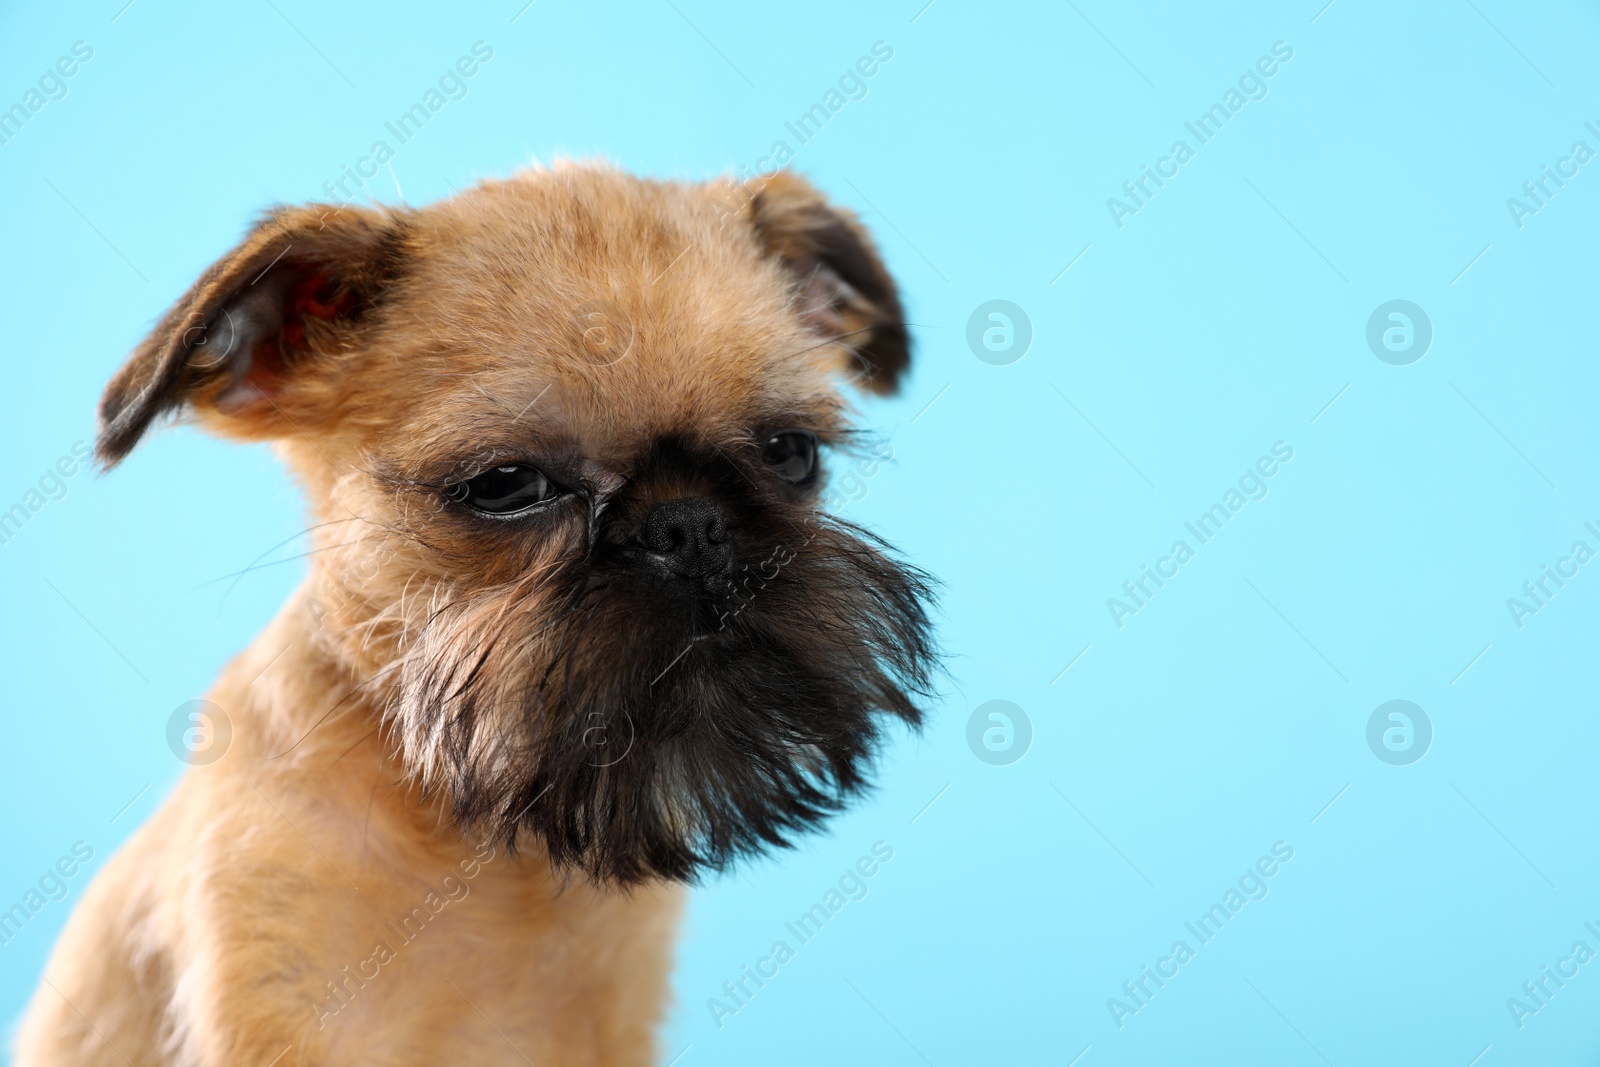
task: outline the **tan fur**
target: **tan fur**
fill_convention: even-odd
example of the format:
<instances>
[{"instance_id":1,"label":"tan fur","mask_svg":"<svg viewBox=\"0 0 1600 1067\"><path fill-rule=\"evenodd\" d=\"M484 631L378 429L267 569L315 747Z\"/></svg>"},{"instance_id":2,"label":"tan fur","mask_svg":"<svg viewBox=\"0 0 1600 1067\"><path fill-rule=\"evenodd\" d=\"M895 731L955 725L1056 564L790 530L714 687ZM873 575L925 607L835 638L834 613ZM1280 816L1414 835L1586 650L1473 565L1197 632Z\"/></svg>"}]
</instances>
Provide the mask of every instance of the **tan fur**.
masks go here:
<instances>
[{"instance_id":1,"label":"tan fur","mask_svg":"<svg viewBox=\"0 0 1600 1067\"><path fill-rule=\"evenodd\" d=\"M143 431L140 405L186 406L210 429L233 438L274 440L311 500L312 565L304 586L208 694L232 722L232 746L218 763L190 769L160 810L100 871L63 933L17 1040L18 1065L520 1064L615 1065L653 1062L682 890L663 883L623 890L552 870L537 850L485 845L452 820L437 738L408 698L408 681L424 670L467 668L478 645L513 614L549 612L540 582L585 536L580 521L490 553L414 484L462 476L464 454L492 460L498 445L524 440L571 451L596 486L621 485L650 439L679 432L728 450L755 448L752 427L801 415L812 425L844 429L834 373L875 369L870 388L889 388L900 366L873 367L869 330L899 315L834 282L819 286L811 235L820 220L861 241L872 269L889 285L857 224L787 175L751 186L651 184L594 166L562 166L485 184L456 199L414 212L304 207L276 213L199 282L107 389L101 456L114 463ZM280 260L328 272L332 289L371 305L365 314L306 320L304 350L240 386L219 367L219 308ZM489 765L519 754L514 720L484 731L472 757ZM370 976L378 945L393 955Z\"/></svg>"}]
</instances>

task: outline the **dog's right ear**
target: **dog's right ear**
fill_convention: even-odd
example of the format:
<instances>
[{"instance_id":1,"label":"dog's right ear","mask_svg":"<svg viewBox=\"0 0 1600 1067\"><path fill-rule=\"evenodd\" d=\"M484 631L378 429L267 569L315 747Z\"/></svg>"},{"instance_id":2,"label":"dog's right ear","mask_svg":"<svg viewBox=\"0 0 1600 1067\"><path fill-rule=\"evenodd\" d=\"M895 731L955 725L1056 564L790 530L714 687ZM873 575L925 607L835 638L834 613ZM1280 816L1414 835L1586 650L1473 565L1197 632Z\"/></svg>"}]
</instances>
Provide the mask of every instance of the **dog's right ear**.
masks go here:
<instances>
[{"instance_id":1,"label":"dog's right ear","mask_svg":"<svg viewBox=\"0 0 1600 1067\"><path fill-rule=\"evenodd\" d=\"M319 371L353 345L362 326L403 267L407 221L404 211L312 205L274 210L265 216L238 247L209 268L142 342L109 383L100 403L96 455L106 469L124 458L158 416L187 409L224 435L254 440L274 437L333 415L336 398L326 386L318 388Z\"/></svg>"}]
</instances>

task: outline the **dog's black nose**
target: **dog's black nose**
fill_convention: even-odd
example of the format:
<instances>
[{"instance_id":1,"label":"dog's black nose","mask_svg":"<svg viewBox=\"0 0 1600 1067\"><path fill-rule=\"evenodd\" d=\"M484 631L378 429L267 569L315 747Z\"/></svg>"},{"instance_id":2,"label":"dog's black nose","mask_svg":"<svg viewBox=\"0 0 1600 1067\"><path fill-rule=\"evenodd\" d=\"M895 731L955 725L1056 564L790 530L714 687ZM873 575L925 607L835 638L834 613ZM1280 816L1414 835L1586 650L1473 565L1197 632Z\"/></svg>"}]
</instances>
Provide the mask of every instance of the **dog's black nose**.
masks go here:
<instances>
[{"instance_id":1,"label":"dog's black nose","mask_svg":"<svg viewBox=\"0 0 1600 1067\"><path fill-rule=\"evenodd\" d=\"M670 500L656 504L646 515L641 528L641 539L655 560L674 576L685 578L710 578L725 574L731 568L732 554L722 513L712 502L701 497Z\"/></svg>"}]
</instances>

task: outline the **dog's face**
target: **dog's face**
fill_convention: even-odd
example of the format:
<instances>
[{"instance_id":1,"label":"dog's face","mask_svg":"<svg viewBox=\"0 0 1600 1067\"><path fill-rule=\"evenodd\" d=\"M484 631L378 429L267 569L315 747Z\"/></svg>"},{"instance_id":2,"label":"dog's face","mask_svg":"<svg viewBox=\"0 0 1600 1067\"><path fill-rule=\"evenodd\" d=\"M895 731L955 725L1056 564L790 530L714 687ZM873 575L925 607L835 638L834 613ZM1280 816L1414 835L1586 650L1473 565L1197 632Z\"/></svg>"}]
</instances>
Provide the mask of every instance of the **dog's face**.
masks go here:
<instances>
[{"instance_id":1,"label":"dog's face","mask_svg":"<svg viewBox=\"0 0 1600 1067\"><path fill-rule=\"evenodd\" d=\"M183 407L228 436L275 440L309 490L315 512L314 599L319 638L379 708L404 765L429 788L444 791L459 821L510 840L529 833L555 861L605 879L685 878L765 846L786 844L859 791L885 715L917 724L932 665L924 576L893 561L877 538L826 513L822 453L852 446L839 379L887 393L908 363L908 343L896 290L861 227L786 174L744 186L653 184L595 167L565 166L486 184L425 210L289 209L273 214L194 286L113 380L102 403L101 460L119 462L157 415Z\"/></svg>"}]
</instances>

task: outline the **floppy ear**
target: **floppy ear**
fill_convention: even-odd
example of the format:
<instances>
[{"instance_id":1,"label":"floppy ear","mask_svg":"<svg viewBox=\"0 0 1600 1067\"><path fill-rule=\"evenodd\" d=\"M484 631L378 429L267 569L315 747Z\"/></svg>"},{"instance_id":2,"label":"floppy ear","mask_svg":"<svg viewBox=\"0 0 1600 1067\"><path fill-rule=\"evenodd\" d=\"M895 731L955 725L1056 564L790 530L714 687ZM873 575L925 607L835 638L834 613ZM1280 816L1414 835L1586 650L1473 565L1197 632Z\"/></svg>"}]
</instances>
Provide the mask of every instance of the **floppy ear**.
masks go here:
<instances>
[{"instance_id":1,"label":"floppy ear","mask_svg":"<svg viewBox=\"0 0 1600 1067\"><path fill-rule=\"evenodd\" d=\"M886 396L895 392L910 360L910 344L898 291L868 233L852 213L830 205L810 183L787 171L747 182L751 220L766 250L781 261L796 281L795 297L807 322L821 337L836 338L853 352L855 381L863 388Z\"/></svg>"},{"instance_id":2,"label":"floppy ear","mask_svg":"<svg viewBox=\"0 0 1600 1067\"><path fill-rule=\"evenodd\" d=\"M269 211L239 246L208 269L176 303L109 382L100 404L96 454L106 469L123 459L158 416L188 408L223 434L249 439L270 438L329 414L331 398L308 371L351 346L364 321L401 268L406 214L317 204Z\"/></svg>"}]
</instances>

